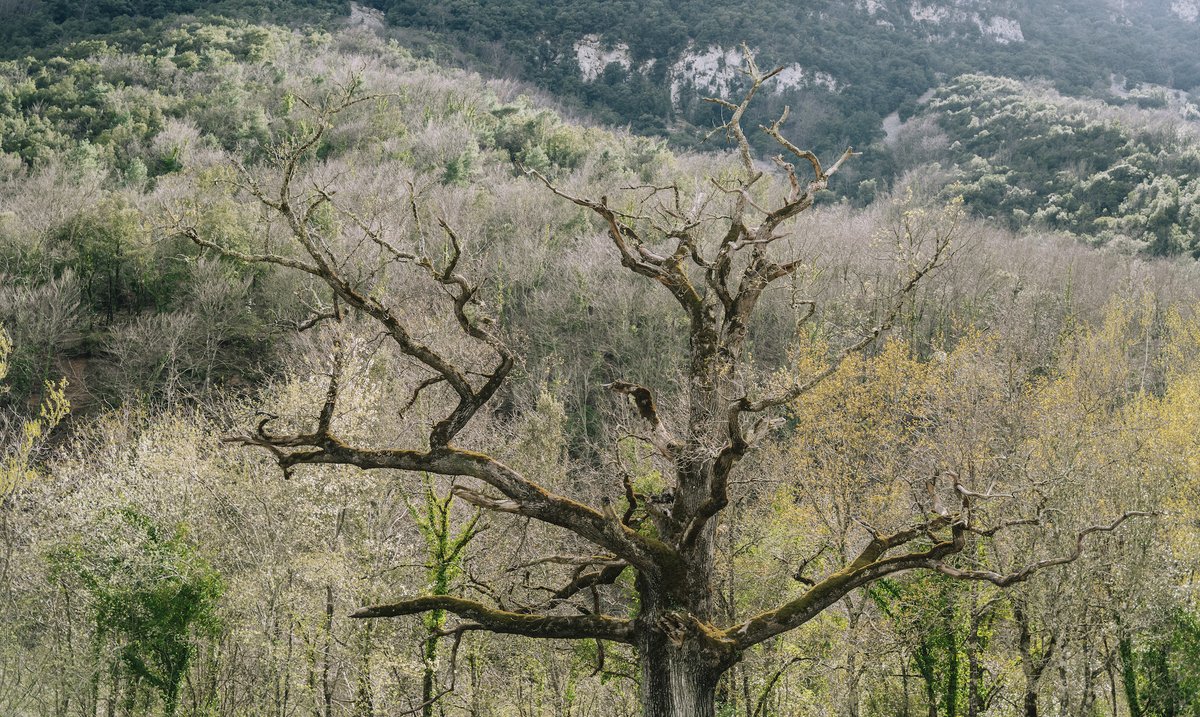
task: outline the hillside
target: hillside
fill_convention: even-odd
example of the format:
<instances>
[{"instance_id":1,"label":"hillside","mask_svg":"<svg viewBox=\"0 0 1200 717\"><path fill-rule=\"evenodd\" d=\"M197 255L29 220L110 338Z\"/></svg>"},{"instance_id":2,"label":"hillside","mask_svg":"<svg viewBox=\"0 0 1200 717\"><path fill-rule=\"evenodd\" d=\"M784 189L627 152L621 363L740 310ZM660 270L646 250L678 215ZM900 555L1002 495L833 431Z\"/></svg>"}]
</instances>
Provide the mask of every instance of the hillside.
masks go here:
<instances>
[{"instance_id":1,"label":"hillside","mask_svg":"<svg viewBox=\"0 0 1200 717\"><path fill-rule=\"evenodd\" d=\"M955 176L946 178L979 216L1000 216L1014 229L1032 225L1074 233L1090 242L1161 255L1190 254L1196 242L1186 206L1154 212L1164 187L1154 179L1165 174L1187 185L1187 159L1146 166L1149 157L1191 148L1190 128L1173 138L1164 123L1190 127L1200 116L1193 89L1200 85L1200 20L1193 5L1182 0L1013 2L958 0L785 4L766 0L729 7L713 3L640 4L636 10L608 2L376 2L377 11L365 4L209 3L85 5L68 12L65 5L34 1L9 5L7 54L16 60L25 51L49 52L76 37L100 38L123 52L158 46L172 14L286 19L291 26L336 28L348 23L401 40L419 56L472 67L484 74L531 82L563 106L602 123L627 126L637 134L664 137L676 148L716 148L702 142L722 120L722 108L701 98L732 95L742 87L742 42L755 52L761 64L784 68L749 111L749 125L769 123L791 106L785 131L826 157L851 146L866 150L829 187L836 194L865 205L907 171L938 176L915 163L933 161ZM57 141L51 132L41 138L36 119L30 126L11 125L2 140L6 151L24 156ZM1110 198L1079 197L1094 182L1106 183L1109 166L1137 165L1103 190ZM773 152L768 136L753 131L748 138L761 153ZM1030 105L1019 112L992 94L1022 96ZM913 147L935 143L947 138L945 150L913 153ZM1003 201L992 196L999 181L1011 181ZM94 134L110 119L100 118L85 120ZM915 115L928 122L908 123L901 145L896 132ZM1040 105L1057 119L1032 121ZM1053 151L1040 151L1038 141L1054 143ZM1021 169L1009 166L1013 154L1020 155Z\"/></svg>"},{"instance_id":2,"label":"hillside","mask_svg":"<svg viewBox=\"0 0 1200 717\"><path fill-rule=\"evenodd\" d=\"M970 0L871 0L788 3L766 0L735 4L708 2L626 4L588 0L537 2L395 0L377 3L394 25L434 32L492 64L515 65L526 78L560 96L576 98L609 122L632 125L638 132L679 133L683 122L706 128L717 116L713 108L697 101L702 94L722 94L737 77L740 43L751 45L765 63L788 67L775 90L785 96L759 109L765 114L787 101L797 110L795 129L819 149L834 151L848 144L866 145L880 136L881 121L947 78L970 72L1047 80L1064 93L1075 95L1106 91L1114 74L1131 84L1150 83L1187 91L1200 86L1200 61L1193 50L1200 42L1200 27L1194 5L1180 0L1139 0L1135 2Z\"/></svg>"},{"instance_id":3,"label":"hillside","mask_svg":"<svg viewBox=\"0 0 1200 717\"><path fill-rule=\"evenodd\" d=\"M930 184L943 183L942 197L960 196L978 214L1015 228L1037 226L1068 232L1093 245L1161 256L1187 255L1200 259L1200 183L1200 110L1186 95L1157 89L1115 97L1106 102L1065 97L1044 83L1026 83L989 76L963 75L943 85L907 124L899 125L887 145L903 170L922 174Z\"/></svg>"},{"instance_id":4,"label":"hillside","mask_svg":"<svg viewBox=\"0 0 1200 717\"><path fill-rule=\"evenodd\" d=\"M1066 52L1032 27L1047 3L891 5L881 1L805 14L776 5L778 24L715 4L475 3L390 7L391 28L361 4L270 23L294 4L8 3L55 41L0 62L0 715L7 717L776 717L791 715L874 717L1182 717L1200 712L1200 278L1195 98L1169 84L1124 86L1109 75L1136 71L1137 56L1070 68L1080 86L1001 76L1028 45L1039 68ZM870 39L799 58L747 105L764 118L793 101L800 116L778 137L732 122L705 144L688 141L741 106L724 37L745 31L767 61L804 19ZM1080 53L1134 20L1187 39L1190 4L1092 8ZM827 132L859 91L871 143L853 157ZM663 112L630 129L604 104L626 89L655 94ZM900 88L853 65L895 56L924 77ZM730 102L721 113L687 99L701 76ZM693 73L673 86L653 50ZM527 68L521 49L576 63ZM674 45L654 44L672 24L687 27ZM808 156L806 132L833 147Z\"/></svg>"},{"instance_id":5,"label":"hillside","mask_svg":"<svg viewBox=\"0 0 1200 717\"><path fill-rule=\"evenodd\" d=\"M132 45L161 27L163 20L179 15L214 17L233 17L256 21L277 21L297 26L321 24L348 13L348 5L341 0L268 0L264 2L253 0L109 0L101 2L74 2L70 0L11 0L0 5L0 59L13 59L35 54L47 57L60 54L64 46L77 41L100 37L121 38Z\"/></svg>"},{"instance_id":6,"label":"hillside","mask_svg":"<svg viewBox=\"0 0 1200 717\"><path fill-rule=\"evenodd\" d=\"M927 0L868 0L789 3L767 0L732 5L710 2L624 4L594 0L554 0L550 2L377 0L363 4L381 9L392 26L409 31L404 39L445 61L465 61L486 72L517 75L613 124L628 124L639 133L670 135L678 141L696 141L720 114L699 97L725 93L739 81L740 46L746 42L764 62L788 68L772 90L782 96L755 109L764 118L788 102L795 108L793 129L818 149L834 152L848 144L865 145L881 136L881 122L948 78L970 72L1046 81L1069 96L1107 94L1114 76L1131 88L1145 83L1188 92L1200 84L1200 61L1193 50L1200 41L1200 17L1192 0ZM326 22L349 16L351 2L193 2L57 3L46 0L20 0L1 7L0 55L11 58L73 39L108 34L132 39L160 18L180 13L271 19L296 25Z\"/></svg>"},{"instance_id":7,"label":"hillside","mask_svg":"<svg viewBox=\"0 0 1200 717\"><path fill-rule=\"evenodd\" d=\"M320 151L327 161L348 153L356 164L390 162L441 187L466 186L485 174L512 177L520 166L553 173L587 167L649 176L671 157L660 142L574 126L517 94L514 84L443 70L386 45L367 30L299 35L280 28L228 21L217 24L183 22L164 27L132 54L100 40L66 46L61 57L0 62L0 182L5 200L0 209L0 256L4 277L2 314L17 343L10 379L23 397L61 370L64 358L83 357L93 376L77 383L88 401L117 401L130 392L172 399L227 380L255 382L275 361L272 340L304 317L304 303L291 296L300 288L259 272L216 264L170 230L170 212L187 212L194 222L219 227L222 235L246 243L262 229L259 218L229 201L227 167L232 158L258 162L292 129L293 93L310 92L342 67L372 68L381 90L393 97L389 104L336 134ZM333 64L313 68L292 57L316 52Z\"/></svg>"}]
</instances>

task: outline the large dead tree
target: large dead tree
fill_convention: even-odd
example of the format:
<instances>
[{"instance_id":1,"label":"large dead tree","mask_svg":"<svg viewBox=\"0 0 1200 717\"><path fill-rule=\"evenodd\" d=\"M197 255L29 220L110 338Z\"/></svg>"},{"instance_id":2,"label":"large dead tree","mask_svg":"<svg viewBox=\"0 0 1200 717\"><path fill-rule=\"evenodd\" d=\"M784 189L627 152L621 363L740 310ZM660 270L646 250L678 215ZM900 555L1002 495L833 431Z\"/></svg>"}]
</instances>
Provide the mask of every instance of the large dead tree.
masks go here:
<instances>
[{"instance_id":1,"label":"large dead tree","mask_svg":"<svg viewBox=\"0 0 1200 717\"><path fill-rule=\"evenodd\" d=\"M609 387L629 397L645 427L641 434L673 480L669 511L625 482L625 494L598 507L546 489L497 459L456 441L504 385L517 360L477 304L478 286L459 269L462 247L450 223L440 222L450 250L438 261L403 248L382 228L347 212L350 227L392 260L423 273L444 288L456 328L477 350L471 367L418 338L403 316L372 283L373 274L349 270L315 223L321 210L338 206L332 189L300 185L299 174L339 112L365 99L354 83L323 101L308 104L316 122L277 151L281 173L270 189L243 170L242 188L283 221L300 249L295 255L239 252L183 224L181 231L199 245L244 262L272 264L311 275L330 288L335 305L329 316L349 310L371 318L401 353L419 365L427 377L396 404L410 406L423 391L440 390L449 398L440 417L429 425L427 445L389 448L357 447L338 437L334 419L339 388L336 370L312 431L287 435L273 431L270 418L235 440L270 451L284 469L326 464L471 478L475 485L456 487L457 496L486 511L513 514L558 527L594 545L600 555L580 566L543 613L507 609L462 597L432 595L365 607L353 614L358 618L396 617L443 609L464 621L459 628L544 638L600 640L631 645L639 658L644 714L648 717L703 717L713 715L717 681L748 649L805 624L855 589L889 575L919 569L1005 586L1078 556L1085 533L1112 530L1132 513L1084 532L1072 554L1036 562L1008 575L949 564L972 537L1030 523L1021 519L1002 525L980 525L973 504L987 498L961 484L950 466L934 491L946 496L913 513L911 525L888 533L865 525L853 560L801 585L804 589L773 609L721 625L714 609L715 530L730 501L730 481L746 456L775 423L778 412L832 374L846 357L865 350L891 327L920 283L949 257L952 231L934 232L923 253L913 255L874 324L831 356L824 369L784 384L759 380L746 355L747 338L764 292L805 265L780 250L785 224L812 206L816 195L854 154L849 149L829 166L782 135L785 117L761 129L781 147L774 174L757 167L742 119L755 94L779 71L761 72L747 51L745 72L749 88L740 102L712 99L729 113L721 131L734 143L741 175L729 182L712 181L705 198L685 199L680 186L648 187L647 211L636 215L618 208L606 199L575 196L538 173L529 174L552 194L587 209L599 219L620 265L669 292L686 318L688 360L684 418L672 422L658 410L653 389L626 380ZM633 571L639 611L634 618L600 614L594 603L571 605L597 585L612 584L625 571ZM721 212L708 211L713 196L724 198ZM612 507L624 499L623 515ZM782 191L764 191L775 181Z\"/></svg>"}]
</instances>

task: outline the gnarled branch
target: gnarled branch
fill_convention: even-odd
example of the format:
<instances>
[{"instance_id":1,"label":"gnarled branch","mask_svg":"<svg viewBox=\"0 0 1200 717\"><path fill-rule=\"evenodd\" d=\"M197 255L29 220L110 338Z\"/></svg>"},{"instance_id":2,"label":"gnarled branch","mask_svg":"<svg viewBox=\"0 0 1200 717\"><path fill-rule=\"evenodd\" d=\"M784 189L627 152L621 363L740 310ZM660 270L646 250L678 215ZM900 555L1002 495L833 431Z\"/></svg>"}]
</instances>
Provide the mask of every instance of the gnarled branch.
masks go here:
<instances>
[{"instance_id":1,"label":"gnarled branch","mask_svg":"<svg viewBox=\"0 0 1200 717\"><path fill-rule=\"evenodd\" d=\"M956 568L940 561L932 561L925 566L954 578L989 582L1001 587L1005 587L1028 580L1036 573L1048 568L1071 563L1079 559L1082 555L1086 538L1092 534L1113 532L1127 520L1137 517L1152 517L1158 513L1142 511L1128 511L1109 524L1091 526L1077 533L1073 549L1067 554L1045 559L1031 563L1020 569L1009 573L999 573L987 570L969 570ZM1027 525L1028 521L1018 521L1009 525Z\"/></svg>"},{"instance_id":2,"label":"gnarled branch","mask_svg":"<svg viewBox=\"0 0 1200 717\"><path fill-rule=\"evenodd\" d=\"M887 536L877 534L850 564L817 582L802 595L778 608L763 613L723 632L743 649L759 643L804 624L856 588L891 574L926 566L960 551L966 546L964 525L956 518L937 516L931 520ZM934 531L947 527L952 530L949 536L936 542L926 550L886 558L888 552L920 538L932 536Z\"/></svg>"},{"instance_id":3,"label":"gnarled branch","mask_svg":"<svg viewBox=\"0 0 1200 717\"><path fill-rule=\"evenodd\" d=\"M634 636L633 624L627 620L594 614L563 616L515 613L489 607L477 601L451 596L432 595L403 600L393 603L363 607L349 616L358 619L396 617L442 610L473 621L490 632L520 635L537 638L580 639L599 639L632 644Z\"/></svg>"},{"instance_id":4,"label":"gnarled branch","mask_svg":"<svg viewBox=\"0 0 1200 717\"><path fill-rule=\"evenodd\" d=\"M651 391L643 386L623 381L616 381L603 386L613 391L629 397L634 404L640 417L651 426L651 432L648 438L649 442L665 457L669 459L675 458L681 446L678 441L666 427L659 414Z\"/></svg>"}]
</instances>

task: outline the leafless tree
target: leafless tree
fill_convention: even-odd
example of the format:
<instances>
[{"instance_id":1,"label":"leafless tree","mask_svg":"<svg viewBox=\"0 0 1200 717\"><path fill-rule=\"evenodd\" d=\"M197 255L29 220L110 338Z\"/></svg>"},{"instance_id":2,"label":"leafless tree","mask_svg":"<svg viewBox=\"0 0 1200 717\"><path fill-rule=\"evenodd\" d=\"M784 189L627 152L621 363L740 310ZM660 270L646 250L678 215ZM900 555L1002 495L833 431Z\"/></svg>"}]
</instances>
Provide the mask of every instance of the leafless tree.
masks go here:
<instances>
[{"instance_id":1,"label":"leafless tree","mask_svg":"<svg viewBox=\"0 0 1200 717\"><path fill-rule=\"evenodd\" d=\"M572 194L544 175L529 172L553 194L598 216L621 266L668 291L685 317L688 359L680 419L659 410L654 390L631 381L614 381L609 388L629 398L643 427L638 433L671 477L669 492L643 496L624 478L624 492L595 505L550 491L494 457L458 443L506 383L517 360L479 302L479 286L464 273L461 241L448 220L437 221L448 248L439 260L401 243L380 224L343 206L330 186L302 186L301 171L338 114L368 98L353 81L320 102L304 102L314 120L276 150L280 172L273 184L241 171L240 187L286 223L299 252L257 253L226 247L181 222L181 232L198 244L239 261L270 264L311 275L330 288L333 303L318 315L333 317L350 310L371 318L402 355L417 363L428 376L395 402L406 409L421 400L443 406L428 427L426 445L406 447L355 446L339 437L335 421L340 378L334 369L312 431L275 431L270 415L234 441L271 451L285 471L320 463L471 478L455 488L456 496L485 511L511 514L554 526L596 547L592 557L557 555L562 548L546 545L547 560L582 566L542 612L508 608L465 597L430 595L364 607L353 617L378 619L447 610L463 621L455 630L482 630L530 637L606 641L631 645L640 664L642 710L649 717L714 716L717 681L748 649L807 623L860 586L900 572L921 569L1005 586L1078 556L1086 533L1113 530L1132 513L1080 534L1074 553L1036 562L1009 574L952 565L947 560L964 550L972 536L1029 524L1024 520L985 526L974 507L990 497L971 488L949 466L929 482L929 500L916 507L910 525L888 532L863 523L858 545L845 565L813 578L801 593L770 610L723 625L714 606L716 528L730 500L730 481L749 452L777 425L776 414L834 373L843 360L872 346L894 323L916 288L951 256L953 227L907 228L899 239L900 275L873 321L810 375L782 379L751 364L746 343L764 293L805 266L805 257L788 256L786 224L813 206L815 196L854 154L849 149L829 166L785 138L785 117L761 129L780 146L777 173L758 167L742 124L746 108L778 70L762 72L747 50L744 70L749 88L740 102L712 99L729 113L719 129L733 142L740 162L736 177L712 180L691 195L679 184L630 188L643 199L634 206ZM438 335L423 340L410 315L393 304L378 283L379 269L351 262L327 238L329 211L357 238L345 245L370 246L383 261L409 269L444 291L459 337L454 345ZM605 614L592 589L612 582L632 570L638 607L635 618ZM802 301L800 323L814 315L815 303Z\"/></svg>"}]
</instances>

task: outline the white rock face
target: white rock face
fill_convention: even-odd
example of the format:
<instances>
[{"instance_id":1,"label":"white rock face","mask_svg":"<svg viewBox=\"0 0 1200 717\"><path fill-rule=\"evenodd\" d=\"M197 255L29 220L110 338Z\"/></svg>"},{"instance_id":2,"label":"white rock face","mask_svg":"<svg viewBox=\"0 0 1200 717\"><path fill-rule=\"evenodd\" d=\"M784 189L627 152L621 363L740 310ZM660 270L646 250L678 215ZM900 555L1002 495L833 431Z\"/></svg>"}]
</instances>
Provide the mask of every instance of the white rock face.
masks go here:
<instances>
[{"instance_id":1,"label":"white rock face","mask_svg":"<svg viewBox=\"0 0 1200 717\"><path fill-rule=\"evenodd\" d=\"M914 21L933 24L941 24L953 18L954 13L948 8L932 4L928 5L914 1L909 10L911 16Z\"/></svg>"},{"instance_id":2,"label":"white rock face","mask_svg":"<svg viewBox=\"0 0 1200 717\"><path fill-rule=\"evenodd\" d=\"M985 22L977 16L975 22L984 36L1000 44L1021 43L1025 41L1021 26L1017 20L996 16Z\"/></svg>"},{"instance_id":3,"label":"white rock face","mask_svg":"<svg viewBox=\"0 0 1200 717\"><path fill-rule=\"evenodd\" d=\"M371 31L382 31L385 26L384 15L382 11L372 8L367 7L355 2L351 2L348 23L351 27L361 27Z\"/></svg>"},{"instance_id":4,"label":"white rock face","mask_svg":"<svg viewBox=\"0 0 1200 717\"><path fill-rule=\"evenodd\" d=\"M1018 21L1000 16L994 16L986 19L977 12L969 12L965 9L970 5L962 0L956 0L948 5L916 2L909 7L909 13L913 20L919 23L937 26L949 24L963 24L974 23L985 38L1001 44L1021 43L1025 41L1022 29ZM1200 3L1200 0L1188 0L1187 1Z\"/></svg>"},{"instance_id":5,"label":"white rock face","mask_svg":"<svg viewBox=\"0 0 1200 717\"><path fill-rule=\"evenodd\" d=\"M1197 22L1200 18L1200 0L1173 0L1171 7L1171 12L1182 20L1189 22Z\"/></svg>"},{"instance_id":6,"label":"white rock face","mask_svg":"<svg viewBox=\"0 0 1200 717\"><path fill-rule=\"evenodd\" d=\"M808 87L821 87L832 92L837 92L838 84L835 78L829 73L818 71L810 71L796 64L786 66L771 82L774 84L774 91L778 92L788 89L794 89Z\"/></svg>"},{"instance_id":7,"label":"white rock face","mask_svg":"<svg viewBox=\"0 0 1200 717\"><path fill-rule=\"evenodd\" d=\"M693 48L686 52L669 69L671 100L678 104L684 86L690 84L705 94L722 97L730 95L741 74L744 58L741 48L708 47L701 49ZM635 66L628 44L620 43L606 49L599 35L588 34L574 44L575 55L584 81L593 83L610 64L617 64L626 69L641 72L648 72L654 67L654 59ZM772 92L809 87L820 87L830 91L837 91L839 85L830 73L807 70L795 63L785 67L767 87Z\"/></svg>"},{"instance_id":8,"label":"white rock face","mask_svg":"<svg viewBox=\"0 0 1200 717\"><path fill-rule=\"evenodd\" d=\"M605 68L610 64L617 63L627 70L632 67L632 58L628 45L620 43L609 49L605 49L599 35L585 35L574 46L577 61L580 67L583 79L588 82L593 81L602 74Z\"/></svg>"},{"instance_id":9,"label":"white rock face","mask_svg":"<svg viewBox=\"0 0 1200 717\"><path fill-rule=\"evenodd\" d=\"M860 10L865 11L868 15L873 16L884 7L882 2L879 0L856 0L856 5Z\"/></svg>"},{"instance_id":10,"label":"white rock face","mask_svg":"<svg viewBox=\"0 0 1200 717\"><path fill-rule=\"evenodd\" d=\"M670 69L670 89L672 102L678 104L684 84L691 84L705 94L720 97L729 97L736 80L741 76L740 70L743 65L744 57L741 49L711 46L702 50L689 50ZM764 89L777 93L790 89L810 87L820 87L835 93L838 88L837 80L829 73L808 70L795 63L786 66Z\"/></svg>"},{"instance_id":11,"label":"white rock face","mask_svg":"<svg viewBox=\"0 0 1200 717\"><path fill-rule=\"evenodd\" d=\"M742 52L738 49L724 49L718 46L712 46L700 52L686 52L671 68L671 95L673 103L679 101L681 85L688 82L713 94L722 97L729 94L730 86L737 74L743 60Z\"/></svg>"}]
</instances>

